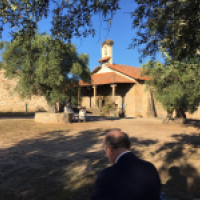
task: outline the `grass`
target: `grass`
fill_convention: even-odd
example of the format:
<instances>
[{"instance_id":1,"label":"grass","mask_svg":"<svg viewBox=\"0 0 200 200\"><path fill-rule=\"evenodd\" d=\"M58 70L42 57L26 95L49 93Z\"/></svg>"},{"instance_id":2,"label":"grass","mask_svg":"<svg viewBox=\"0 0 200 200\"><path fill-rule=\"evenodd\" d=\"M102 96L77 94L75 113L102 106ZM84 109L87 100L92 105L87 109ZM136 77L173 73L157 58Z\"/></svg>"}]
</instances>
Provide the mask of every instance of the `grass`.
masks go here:
<instances>
[{"instance_id":1,"label":"grass","mask_svg":"<svg viewBox=\"0 0 200 200\"><path fill-rule=\"evenodd\" d=\"M67 131L69 128L67 126L63 125L63 128L61 128L57 125L50 125L40 124L35 123L33 119L28 119L26 120L6 120L5 123L0 123L0 128L1 132L0 136L0 140L14 141L19 140L19 141L23 139L23 137L27 136L29 137L33 137L41 135L41 133L47 132L58 131Z\"/></svg>"},{"instance_id":2,"label":"grass","mask_svg":"<svg viewBox=\"0 0 200 200\"><path fill-rule=\"evenodd\" d=\"M55 200L66 199L71 200L88 199L91 194L92 194L96 175L94 177L94 173L88 173L80 174L80 171L73 168L71 168L64 173L63 168L58 165L52 160L50 166L46 165L41 168L41 176L37 178L39 178L38 186L35 186L34 199L31 195L32 191L31 189L25 189L18 193L18 196L11 190L9 188L14 188L19 186L12 186L13 183L10 183L10 185L6 190L1 188L1 179L0 182L0 199L13 200L18 199L19 196L24 197L29 196L28 199L32 199L45 200L43 199L51 200ZM51 138L51 133L55 132L62 132L70 130L66 125L54 125L36 124L33 119L28 119L26 120L5 120L4 123L0 123L0 141L4 141L4 143L9 143L13 144L13 142L17 144L26 139L31 140L35 138L41 138L46 136ZM10 174L11 175L7 175L7 179L12 180L13 175L19 178L19 173L23 177L19 185L23 182L28 182L39 174L31 168L26 167L23 173L23 164L21 163L22 170L17 169L18 166L9 166ZM61 184L54 185L54 179L63 179L65 177ZM46 185L50 189L42 187L42 185ZM0 168L0 172L4 172L4 170ZM24 172L28 169L28 173Z\"/></svg>"}]
</instances>

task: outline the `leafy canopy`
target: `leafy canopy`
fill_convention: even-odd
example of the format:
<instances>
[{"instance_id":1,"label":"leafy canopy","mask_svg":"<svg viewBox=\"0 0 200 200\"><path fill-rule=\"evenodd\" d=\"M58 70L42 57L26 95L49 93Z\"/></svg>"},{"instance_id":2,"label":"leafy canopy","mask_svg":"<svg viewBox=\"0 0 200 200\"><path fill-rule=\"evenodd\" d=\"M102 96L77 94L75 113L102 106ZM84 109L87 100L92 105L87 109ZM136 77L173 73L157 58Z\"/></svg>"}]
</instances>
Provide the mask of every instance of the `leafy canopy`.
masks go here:
<instances>
[{"instance_id":1,"label":"leafy canopy","mask_svg":"<svg viewBox=\"0 0 200 200\"><path fill-rule=\"evenodd\" d=\"M133 38L133 42L129 48L134 48L135 46L139 46L143 44L146 44L145 48L138 50L143 53L140 59L150 55L155 60L156 53L160 51L168 53L174 60L179 50L181 50L178 60L181 61L187 56L191 58L196 54L200 45L200 39L199 35L200 29L200 24L199 20L200 16L200 1L192 0L178 0L174 1L168 0L136 0L138 6L132 14L132 16L134 19L133 24L133 28L137 28L138 31L136 37Z\"/></svg>"},{"instance_id":2,"label":"leafy canopy","mask_svg":"<svg viewBox=\"0 0 200 200\"><path fill-rule=\"evenodd\" d=\"M44 33L39 35L38 33L34 36L26 36L18 34L12 42L1 42L0 47L5 49L2 55L3 64L0 67L5 70L5 75L9 80L15 77L19 80L14 91L18 93L22 99L36 95L45 96L48 104L54 104L58 101L65 101L68 97L77 96L78 92L77 90L78 82L81 78L84 81L90 81L91 79L90 72L88 67L89 57L87 54L78 54L74 45L66 44L60 39L54 39L50 36ZM22 38L24 42L21 42Z\"/></svg>"},{"instance_id":3,"label":"leafy canopy","mask_svg":"<svg viewBox=\"0 0 200 200\"><path fill-rule=\"evenodd\" d=\"M28 23L36 26L38 22L44 18L48 18L49 14L53 15L51 23L52 23L51 35L70 41L73 35L78 37L82 36L85 37L90 34L94 35L95 31L92 27L91 17L96 14L102 14L106 21L110 21L115 13L115 11L119 9L118 4L119 0L60 0L62 1L54 0L8 0L10 1L4 0L0 2L0 18L3 18L0 22L0 38L3 30L3 26L7 23L11 23L11 28L16 27L23 29L24 25ZM53 3L53 10L50 10L50 2Z\"/></svg>"},{"instance_id":4,"label":"leafy canopy","mask_svg":"<svg viewBox=\"0 0 200 200\"><path fill-rule=\"evenodd\" d=\"M133 19L132 27L137 29L137 33L128 49L145 44L145 48L139 49L142 54L140 59L150 55L154 59L157 52L159 51L166 52L174 59L180 49L181 51L178 61L183 60L186 56L193 57L198 51L200 44L199 34L200 28L199 20L200 16L200 1L194 0L178 0L174 1L168 0L134 0L139 5L130 14ZM92 23L92 17L97 14L101 14L104 18L104 21L111 22L115 14L119 9L119 3L125 1L115 0L60 0L62 1L54 0L4 0L0 2L0 16L2 20L0 20L0 37L3 30L3 26L8 23L13 27L17 27L22 30L22 35L32 31L31 35L35 34L33 30L37 23L45 17L49 16L49 14L53 14L52 21L51 35L70 42L73 36L82 37L80 36L86 37L89 35L95 35L95 30ZM50 3L53 3L53 10L50 10ZM13 38L14 40L14 32L11 32ZM29 27L24 27L29 23Z\"/></svg>"},{"instance_id":5,"label":"leafy canopy","mask_svg":"<svg viewBox=\"0 0 200 200\"><path fill-rule=\"evenodd\" d=\"M141 74L150 76L151 80L146 81L149 88L153 90L156 100L162 103L164 109L169 112L180 109L185 112L189 112L192 113L197 110L200 102L200 81L199 79L200 71L198 70L199 66L199 61L197 58L195 61L196 63L194 64L190 61L182 61L182 62L170 60L167 58L165 64L162 64L157 61L148 61L146 64L142 65L143 70ZM178 68L181 62L182 67Z\"/></svg>"}]
</instances>

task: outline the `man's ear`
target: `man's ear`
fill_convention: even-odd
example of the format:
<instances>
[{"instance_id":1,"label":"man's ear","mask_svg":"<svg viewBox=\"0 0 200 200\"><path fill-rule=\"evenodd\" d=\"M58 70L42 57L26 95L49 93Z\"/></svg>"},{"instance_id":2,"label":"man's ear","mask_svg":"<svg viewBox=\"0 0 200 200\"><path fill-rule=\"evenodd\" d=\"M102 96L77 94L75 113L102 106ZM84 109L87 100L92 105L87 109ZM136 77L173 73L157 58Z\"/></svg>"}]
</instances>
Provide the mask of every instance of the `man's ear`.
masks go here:
<instances>
[{"instance_id":1,"label":"man's ear","mask_svg":"<svg viewBox=\"0 0 200 200\"><path fill-rule=\"evenodd\" d=\"M113 153L115 150L115 149L109 146L107 147L111 149L109 150Z\"/></svg>"}]
</instances>

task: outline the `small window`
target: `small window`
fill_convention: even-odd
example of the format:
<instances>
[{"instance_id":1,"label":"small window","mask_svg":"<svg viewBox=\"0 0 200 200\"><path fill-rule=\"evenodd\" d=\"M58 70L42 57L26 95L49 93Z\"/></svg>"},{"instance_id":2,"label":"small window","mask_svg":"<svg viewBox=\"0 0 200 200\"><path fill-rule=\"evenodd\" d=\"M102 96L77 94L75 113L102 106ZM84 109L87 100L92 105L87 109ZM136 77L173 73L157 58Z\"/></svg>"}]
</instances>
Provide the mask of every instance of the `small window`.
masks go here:
<instances>
[{"instance_id":1,"label":"small window","mask_svg":"<svg viewBox=\"0 0 200 200\"><path fill-rule=\"evenodd\" d=\"M104 49L105 55L106 57L107 55L107 49L106 45Z\"/></svg>"}]
</instances>

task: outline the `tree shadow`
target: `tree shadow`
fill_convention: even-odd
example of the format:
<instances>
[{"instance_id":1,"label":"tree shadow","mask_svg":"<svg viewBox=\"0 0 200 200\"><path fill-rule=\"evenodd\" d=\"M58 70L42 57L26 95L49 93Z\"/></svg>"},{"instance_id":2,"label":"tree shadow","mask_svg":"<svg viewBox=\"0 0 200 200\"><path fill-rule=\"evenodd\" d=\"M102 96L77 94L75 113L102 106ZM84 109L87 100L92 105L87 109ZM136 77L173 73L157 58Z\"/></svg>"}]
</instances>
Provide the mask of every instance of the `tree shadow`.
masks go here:
<instances>
[{"instance_id":1,"label":"tree shadow","mask_svg":"<svg viewBox=\"0 0 200 200\"><path fill-rule=\"evenodd\" d=\"M0 119L3 118L9 117L10 118L26 118L24 117L30 118L34 118L35 116L35 112L26 112L28 113L24 112L0 112Z\"/></svg>"},{"instance_id":2,"label":"tree shadow","mask_svg":"<svg viewBox=\"0 0 200 200\"><path fill-rule=\"evenodd\" d=\"M187 119L186 124L183 124L183 126L188 127L200 128L200 120L194 119Z\"/></svg>"},{"instance_id":3,"label":"tree shadow","mask_svg":"<svg viewBox=\"0 0 200 200\"><path fill-rule=\"evenodd\" d=\"M130 119L135 119L135 117L126 117L122 118L118 117L113 117L99 116L89 115L89 117L86 113L86 120L87 122L100 121L111 120L111 121L115 120ZM78 118L78 114L76 114L76 118Z\"/></svg>"},{"instance_id":4,"label":"tree shadow","mask_svg":"<svg viewBox=\"0 0 200 200\"><path fill-rule=\"evenodd\" d=\"M154 156L158 155L157 160L163 159L162 165L159 169L159 173L163 180L167 181L163 186L163 190L166 194L166 198L175 198L183 200L187 200L196 198L200 198L200 183L199 164L197 163L199 159L199 154L198 149L200 146L200 134L195 133L191 133L191 135L181 134L171 136L176 140L173 142L169 142L164 144L156 151Z\"/></svg>"},{"instance_id":5,"label":"tree shadow","mask_svg":"<svg viewBox=\"0 0 200 200\"><path fill-rule=\"evenodd\" d=\"M9 148L0 148L0 199L5 200L17 200L15 199L31 200L35 199L40 200L58 200L65 199L72 200L89 199L93 192L95 181L99 172L106 167L111 166L108 159L102 156L103 151L102 146L103 138L110 129L105 130L101 129L92 129L84 131L81 131L75 134L67 134L67 131L63 131L47 132L41 133L40 137L35 139L26 139ZM150 140L139 140L133 137L131 139L133 148L130 150L140 157L142 153L137 150L137 146L154 144L158 141Z\"/></svg>"}]
</instances>

